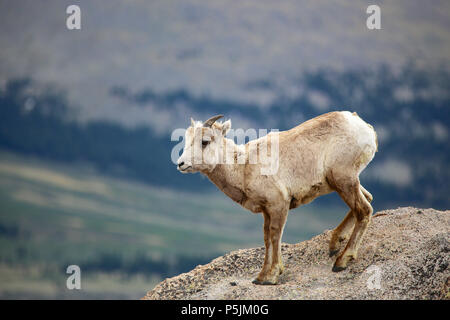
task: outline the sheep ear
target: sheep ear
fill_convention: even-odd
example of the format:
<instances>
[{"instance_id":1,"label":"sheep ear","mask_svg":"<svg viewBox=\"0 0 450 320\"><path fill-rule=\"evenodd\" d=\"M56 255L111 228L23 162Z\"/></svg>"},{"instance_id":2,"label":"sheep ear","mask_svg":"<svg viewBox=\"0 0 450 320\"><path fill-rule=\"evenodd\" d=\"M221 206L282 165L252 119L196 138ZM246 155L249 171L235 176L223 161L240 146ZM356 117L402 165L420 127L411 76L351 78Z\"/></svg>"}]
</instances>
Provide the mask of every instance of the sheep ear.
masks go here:
<instances>
[{"instance_id":1,"label":"sheep ear","mask_svg":"<svg viewBox=\"0 0 450 320\"><path fill-rule=\"evenodd\" d=\"M193 118L192 117L190 118L191 122L191 126L194 127L195 127L195 122Z\"/></svg>"},{"instance_id":2,"label":"sheep ear","mask_svg":"<svg viewBox=\"0 0 450 320\"><path fill-rule=\"evenodd\" d=\"M231 128L231 120L229 120L225 121L222 125L222 132L224 136L226 135Z\"/></svg>"}]
</instances>

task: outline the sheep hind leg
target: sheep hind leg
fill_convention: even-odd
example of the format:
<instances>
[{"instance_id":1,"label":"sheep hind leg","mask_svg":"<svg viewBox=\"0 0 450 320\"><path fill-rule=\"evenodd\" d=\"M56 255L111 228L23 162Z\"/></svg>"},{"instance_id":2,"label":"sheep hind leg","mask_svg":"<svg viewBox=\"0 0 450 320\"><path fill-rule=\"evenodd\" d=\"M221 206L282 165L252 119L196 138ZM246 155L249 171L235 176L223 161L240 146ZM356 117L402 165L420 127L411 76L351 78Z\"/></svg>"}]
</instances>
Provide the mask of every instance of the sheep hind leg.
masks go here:
<instances>
[{"instance_id":1,"label":"sheep hind leg","mask_svg":"<svg viewBox=\"0 0 450 320\"><path fill-rule=\"evenodd\" d=\"M348 239L355 224L355 217L354 213L350 210L340 224L333 230L329 244L329 253L330 257L338 253L338 249L339 243Z\"/></svg>"},{"instance_id":2,"label":"sheep hind leg","mask_svg":"<svg viewBox=\"0 0 450 320\"><path fill-rule=\"evenodd\" d=\"M340 243L346 240L348 240L355 225L355 214L350 210L345 217L341 223L333 230L331 238L329 245L329 253L330 257L338 253L339 250L337 248ZM369 203L373 201L373 196L360 184L360 189L366 199Z\"/></svg>"},{"instance_id":3,"label":"sheep hind leg","mask_svg":"<svg viewBox=\"0 0 450 320\"><path fill-rule=\"evenodd\" d=\"M371 203L373 199L373 198L372 194L368 191L361 185L360 184L360 189L363 194L369 203Z\"/></svg>"},{"instance_id":4,"label":"sheep hind leg","mask_svg":"<svg viewBox=\"0 0 450 320\"><path fill-rule=\"evenodd\" d=\"M345 269L349 261L357 258L358 250L365 232L371 220L371 216L373 209L361 188L360 189L359 179L356 178L355 181L340 186L338 193L351 209L355 217L355 226L348 242L344 250L337 258L333 267L333 271L337 272Z\"/></svg>"}]
</instances>

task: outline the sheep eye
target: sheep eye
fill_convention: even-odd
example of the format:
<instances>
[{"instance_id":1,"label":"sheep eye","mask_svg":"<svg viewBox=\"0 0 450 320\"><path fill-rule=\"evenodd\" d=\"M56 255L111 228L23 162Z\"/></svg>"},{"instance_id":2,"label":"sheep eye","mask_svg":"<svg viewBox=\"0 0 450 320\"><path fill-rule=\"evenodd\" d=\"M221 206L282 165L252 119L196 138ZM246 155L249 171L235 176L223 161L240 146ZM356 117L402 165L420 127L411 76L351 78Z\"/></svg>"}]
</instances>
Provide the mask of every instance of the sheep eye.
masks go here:
<instances>
[{"instance_id":1,"label":"sheep eye","mask_svg":"<svg viewBox=\"0 0 450 320\"><path fill-rule=\"evenodd\" d=\"M210 141L202 141L202 146L205 147L209 144Z\"/></svg>"}]
</instances>

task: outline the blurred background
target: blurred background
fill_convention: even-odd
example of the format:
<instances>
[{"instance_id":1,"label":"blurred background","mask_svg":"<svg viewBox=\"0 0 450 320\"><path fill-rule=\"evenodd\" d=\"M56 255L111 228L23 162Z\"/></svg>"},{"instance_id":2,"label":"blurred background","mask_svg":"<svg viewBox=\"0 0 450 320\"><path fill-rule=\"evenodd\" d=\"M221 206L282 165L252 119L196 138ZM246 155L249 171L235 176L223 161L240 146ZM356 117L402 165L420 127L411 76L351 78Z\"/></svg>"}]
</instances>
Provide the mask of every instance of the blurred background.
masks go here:
<instances>
[{"instance_id":1,"label":"blurred background","mask_svg":"<svg viewBox=\"0 0 450 320\"><path fill-rule=\"evenodd\" d=\"M368 1L268 1L264 0L224 1L122 1L0 0L0 299L27 298L114 298L138 299L163 279L189 270L231 250L263 245L262 218L240 208L200 175L181 175L171 161L171 150L178 142L169 140L173 129L187 127L190 116L202 121L219 112L232 119L234 128L261 128L286 130L312 117L334 110L353 110L377 129L380 151L361 177L362 184L374 195L374 211L402 206L431 207L444 210L450 207L449 131L450 73L450 2L432 0L425 3L419 0L374 1L381 9L381 30L369 30L366 25ZM283 240L294 244L336 226L346 213L346 207L336 195L329 195L291 212ZM81 30L68 30L66 8L73 3L81 8ZM74 264L81 267L81 290L68 290L66 268Z\"/></svg>"}]
</instances>

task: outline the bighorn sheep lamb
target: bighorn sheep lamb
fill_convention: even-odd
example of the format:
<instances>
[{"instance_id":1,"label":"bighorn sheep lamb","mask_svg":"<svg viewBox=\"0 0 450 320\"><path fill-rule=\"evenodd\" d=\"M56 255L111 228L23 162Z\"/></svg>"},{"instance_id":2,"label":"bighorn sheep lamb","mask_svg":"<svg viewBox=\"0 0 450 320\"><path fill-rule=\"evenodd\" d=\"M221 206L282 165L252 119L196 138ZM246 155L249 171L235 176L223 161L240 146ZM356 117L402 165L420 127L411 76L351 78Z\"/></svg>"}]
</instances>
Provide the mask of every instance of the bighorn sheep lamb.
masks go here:
<instances>
[{"instance_id":1,"label":"bighorn sheep lamb","mask_svg":"<svg viewBox=\"0 0 450 320\"><path fill-rule=\"evenodd\" d=\"M191 126L186 130L184 150L177 163L179 172L200 172L205 175L220 189L233 200L254 213L262 212L264 219L263 229L264 233L265 255L262 269L253 284L276 284L279 276L284 269L281 257L281 238L289 210L310 202L316 197L336 191L350 209L344 219L333 231L329 245L330 256L336 254L339 242L349 239L345 248L337 258L332 269L336 272L345 269L350 259L356 259L359 246L370 221L373 210L370 204L373 196L360 184L359 175L373 158L378 146L376 133L372 126L363 121L356 113L344 111L327 113L307 121L292 129L276 133L272 132L264 137L239 145L232 140L225 137L231 126L231 120L222 123L217 121L222 115L212 117L204 122L191 120ZM250 157L264 146L269 146L273 153L275 136L278 144L278 167L274 174L261 174L261 167L265 164L249 162ZM225 152L234 154L234 161L239 157L245 159L240 163L223 163L217 160L217 154Z\"/></svg>"}]
</instances>

